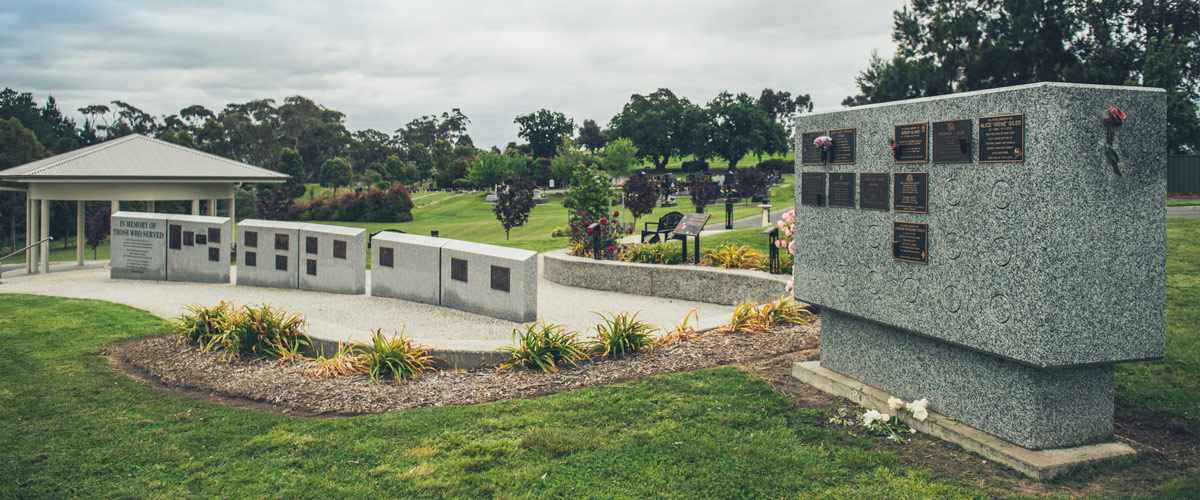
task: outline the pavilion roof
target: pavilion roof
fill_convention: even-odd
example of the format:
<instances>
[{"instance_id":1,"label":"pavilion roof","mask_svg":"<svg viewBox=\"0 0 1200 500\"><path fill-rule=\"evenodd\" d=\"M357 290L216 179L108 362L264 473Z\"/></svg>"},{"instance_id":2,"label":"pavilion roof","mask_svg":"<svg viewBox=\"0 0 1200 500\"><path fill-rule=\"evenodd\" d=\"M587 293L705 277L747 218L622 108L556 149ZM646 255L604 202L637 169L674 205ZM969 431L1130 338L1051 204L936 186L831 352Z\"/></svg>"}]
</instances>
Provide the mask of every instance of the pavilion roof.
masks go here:
<instances>
[{"instance_id":1,"label":"pavilion roof","mask_svg":"<svg viewBox=\"0 0 1200 500\"><path fill-rule=\"evenodd\" d=\"M182 181L201 182L284 182L289 176L284 174L137 134L122 137L0 171L0 180L23 182L78 180Z\"/></svg>"}]
</instances>

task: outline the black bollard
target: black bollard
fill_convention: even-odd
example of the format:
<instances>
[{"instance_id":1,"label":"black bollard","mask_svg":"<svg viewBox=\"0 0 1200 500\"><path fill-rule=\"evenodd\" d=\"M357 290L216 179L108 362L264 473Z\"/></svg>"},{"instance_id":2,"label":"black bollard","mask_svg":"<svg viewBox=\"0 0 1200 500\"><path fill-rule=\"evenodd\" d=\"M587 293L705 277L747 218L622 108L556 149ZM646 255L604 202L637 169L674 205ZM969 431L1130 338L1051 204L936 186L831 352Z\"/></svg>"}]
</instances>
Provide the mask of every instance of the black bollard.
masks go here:
<instances>
[{"instance_id":1,"label":"black bollard","mask_svg":"<svg viewBox=\"0 0 1200 500\"><path fill-rule=\"evenodd\" d=\"M725 205L725 212L726 216L725 229L729 230L733 229L732 222L733 207L733 203L727 198Z\"/></svg>"}]
</instances>

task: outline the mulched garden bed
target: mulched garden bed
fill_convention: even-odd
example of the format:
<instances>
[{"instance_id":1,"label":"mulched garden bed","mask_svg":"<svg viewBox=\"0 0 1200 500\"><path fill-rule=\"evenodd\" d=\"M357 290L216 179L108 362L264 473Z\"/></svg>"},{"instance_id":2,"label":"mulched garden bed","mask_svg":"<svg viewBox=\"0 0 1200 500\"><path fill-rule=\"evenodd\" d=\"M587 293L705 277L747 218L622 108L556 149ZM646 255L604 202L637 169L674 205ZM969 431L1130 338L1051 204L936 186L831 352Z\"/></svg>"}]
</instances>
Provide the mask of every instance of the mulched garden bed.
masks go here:
<instances>
[{"instance_id":1,"label":"mulched garden bed","mask_svg":"<svg viewBox=\"0 0 1200 500\"><path fill-rule=\"evenodd\" d=\"M217 353L203 352L192 344L178 343L173 335L146 338L113 346L102 353L119 367L156 386L179 390L192 396L255 409L308 416L342 416L386 412L414 407L467 405L506 399L532 398L589 386L622 382L658 374L693 370L754 361L787 353L810 351L815 360L819 325L790 325L767 333L740 332L710 335L616 360L582 361L578 367L567 365L554 374L525 370L497 371L493 366L466 371L433 371L401 384L390 380L374 383L361 374L325 379L312 378L303 374L306 362L288 363L254 358L226 361Z\"/></svg>"}]
</instances>

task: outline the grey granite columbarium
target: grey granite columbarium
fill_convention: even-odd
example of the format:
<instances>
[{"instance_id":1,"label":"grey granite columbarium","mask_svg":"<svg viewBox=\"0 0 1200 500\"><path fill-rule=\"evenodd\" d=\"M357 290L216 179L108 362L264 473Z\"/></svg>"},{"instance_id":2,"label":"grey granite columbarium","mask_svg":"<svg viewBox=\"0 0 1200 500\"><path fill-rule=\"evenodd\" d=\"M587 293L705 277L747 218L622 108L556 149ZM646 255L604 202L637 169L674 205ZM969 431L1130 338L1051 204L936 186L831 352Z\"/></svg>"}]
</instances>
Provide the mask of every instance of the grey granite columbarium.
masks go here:
<instances>
[{"instance_id":1,"label":"grey granite columbarium","mask_svg":"<svg viewBox=\"0 0 1200 500\"><path fill-rule=\"evenodd\" d=\"M167 280L167 215L163 214L118 211L110 216L110 279Z\"/></svg>"},{"instance_id":2,"label":"grey granite columbarium","mask_svg":"<svg viewBox=\"0 0 1200 500\"><path fill-rule=\"evenodd\" d=\"M1032 451L1076 446L1113 440L1113 364L1156 359L1164 355L1165 267L1165 94L1161 89L1044 83L798 115L794 121L799 137L834 136L841 138L826 155L803 142L797 145L795 296L822 308L821 366L907 400L928 398L931 410ZM1128 119L1114 130L1120 172L1105 158L1106 112L1114 106L1123 109Z\"/></svg>"},{"instance_id":3,"label":"grey granite columbarium","mask_svg":"<svg viewBox=\"0 0 1200 500\"><path fill-rule=\"evenodd\" d=\"M426 236L391 232L381 232L371 238L371 296L388 297L434 305L441 305L441 253L442 247L454 240Z\"/></svg>"},{"instance_id":4,"label":"grey granite columbarium","mask_svg":"<svg viewBox=\"0 0 1200 500\"><path fill-rule=\"evenodd\" d=\"M364 294L366 289L366 229L320 224L303 224L299 230L299 289L306 290L346 294Z\"/></svg>"},{"instance_id":5,"label":"grey granite columbarium","mask_svg":"<svg viewBox=\"0 0 1200 500\"><path fill-rule=\"evenodd\" d=\"M167 215L167 280L172 281L218 283L230 283L230 252L232 236L232 220L227 217L220 217L181 215Z\"/></svg>"},{"instance_id":6,"label":"grey granite columbarium","mask_svg":"<svg viewBox=\"0 0 1200 500\"><path fill-rule=\"evenodd\" d=\"M442 247L440 272L441 276L441 305L448 307L515 322L531 322L537 319L537 252L462 241L450 241Z\"/></svg>"},{"instance_id":7,"label":"grey granite columbarium","mask_svg":"<svg viewBox=\"0 0 1200 500\"><path fill-rule=\"evenodd\" d=\"M248 219L241 221L237 226L238 242L238 269L236 275L236 285L244 285L295 289L299 287L299 240L300 228L306 224L292 222Z\"/></svg>"}]
</instances>

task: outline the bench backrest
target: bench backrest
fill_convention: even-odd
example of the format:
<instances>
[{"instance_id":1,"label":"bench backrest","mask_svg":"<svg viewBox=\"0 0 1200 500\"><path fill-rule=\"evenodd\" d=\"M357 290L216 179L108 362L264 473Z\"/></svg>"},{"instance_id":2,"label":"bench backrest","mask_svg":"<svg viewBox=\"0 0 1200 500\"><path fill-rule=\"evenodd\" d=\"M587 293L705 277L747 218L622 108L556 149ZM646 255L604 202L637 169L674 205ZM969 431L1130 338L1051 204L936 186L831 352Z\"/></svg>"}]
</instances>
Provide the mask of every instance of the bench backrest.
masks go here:
<instances>
[{"instance_id":1,"label":"bench backrest","mask_svg":"<svg viewBox=\"0 0 1200 500\"><path fill-rule=\"evenodd\" d=\"M659 230L670 230L675 228L683 218L683 214L681 212L673 211L666 214L659 219L658 226Z\"/></svg>"}]
</instances>

